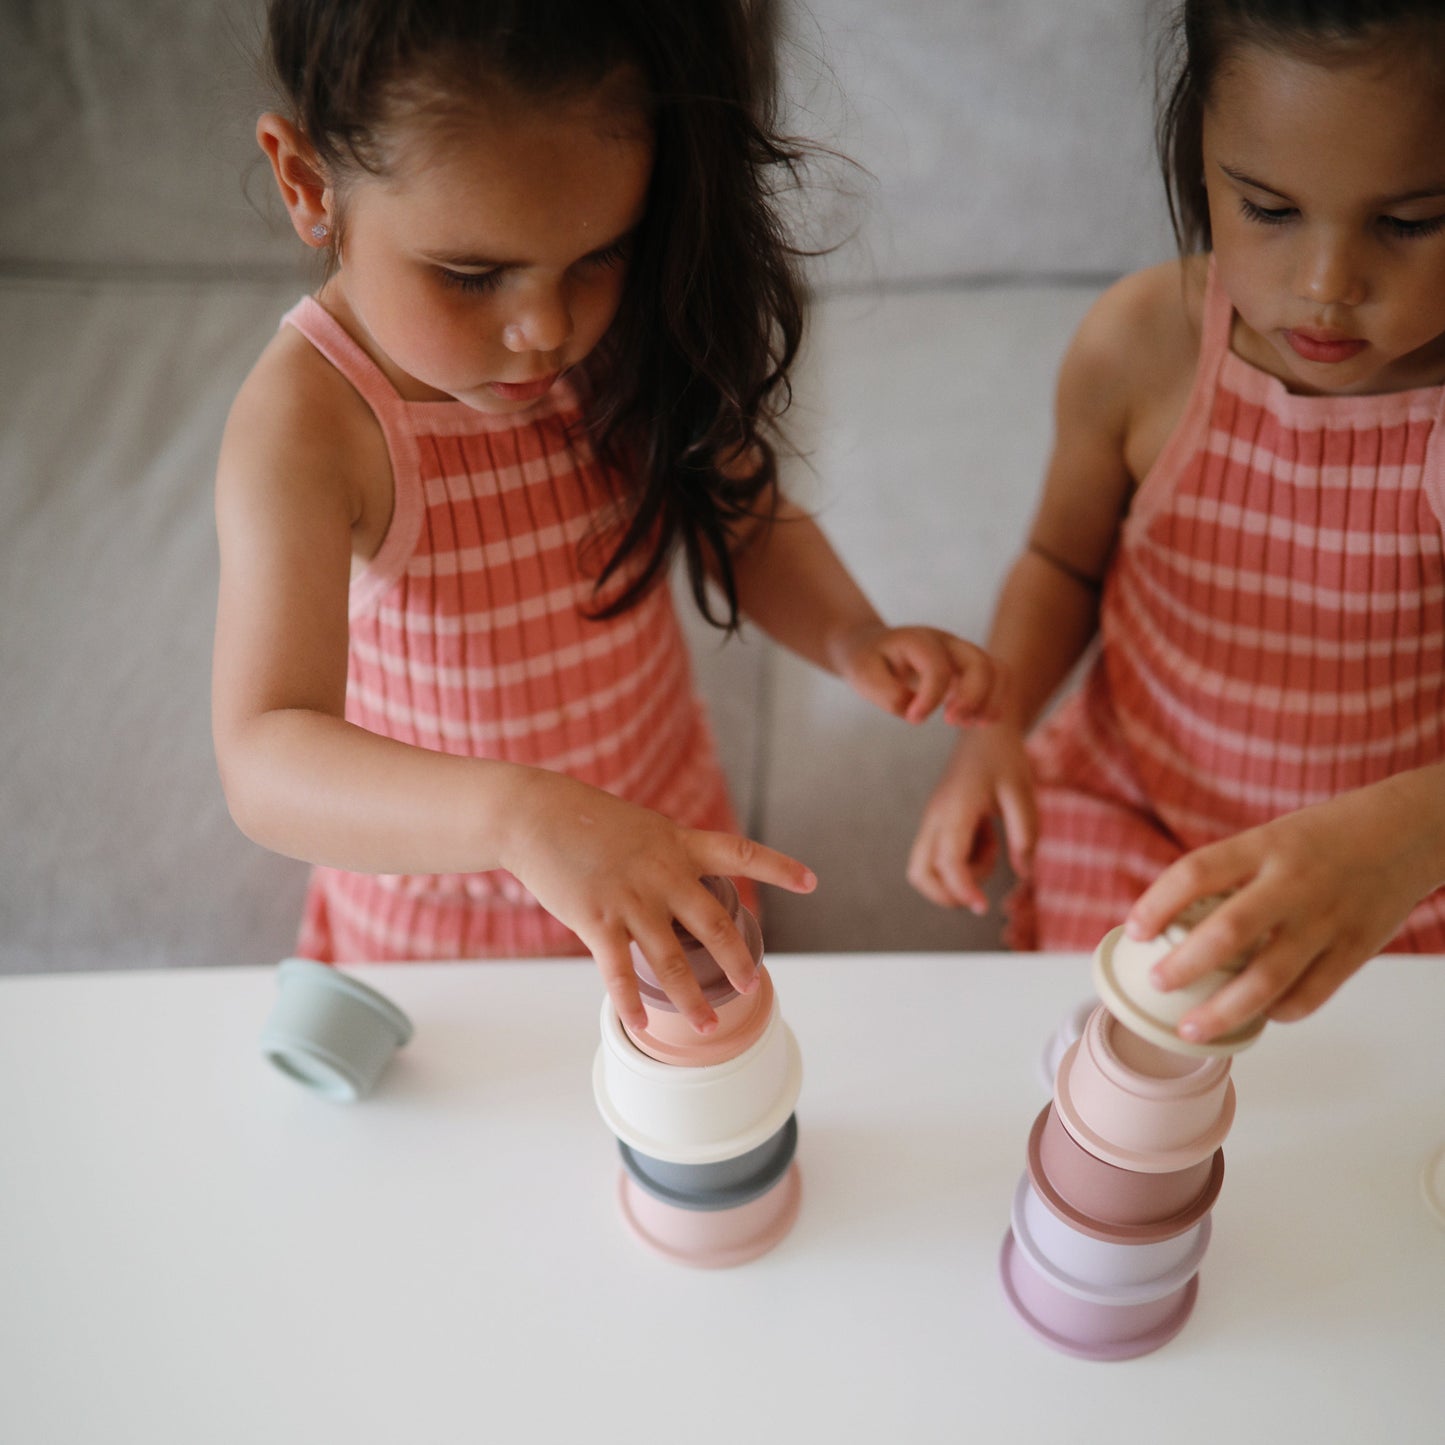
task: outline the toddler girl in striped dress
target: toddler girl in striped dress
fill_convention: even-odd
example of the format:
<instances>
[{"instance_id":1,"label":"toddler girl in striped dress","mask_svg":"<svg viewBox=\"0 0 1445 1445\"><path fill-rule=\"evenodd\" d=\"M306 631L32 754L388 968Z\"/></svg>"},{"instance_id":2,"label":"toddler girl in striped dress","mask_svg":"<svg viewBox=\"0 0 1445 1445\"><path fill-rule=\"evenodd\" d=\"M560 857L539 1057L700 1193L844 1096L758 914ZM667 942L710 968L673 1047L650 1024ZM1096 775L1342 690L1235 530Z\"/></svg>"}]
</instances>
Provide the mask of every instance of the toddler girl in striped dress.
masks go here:
<instances>
[{"instance_id":1,"label":"toddler girl in striped dress","mask_svg":"<svg viewBox=\"0 0 1445 1445\"><path fill-rule=\"evenodd\" d=\"M1308 1014L1379 950L1445 952L1445 370L1445 17L1437 0L1187 0L1179 17L1184 51L1161 120L1159 141L1182 258L1113 285L1085 318L1063 362L1057 393L1055 448L1026 547L1003 585L988 646L1015 677L1004 725L963 737L927 808L909 863L911 882L937 903L982 909L999 815L1021 886L1010 904L1014 947L1088 951L1118 922L1147 939L1203 895L1233 895L1156 968L1160 986L1178 986L1244 952L1253 957L1238 978L1180 1023L1183 1036L1206 1040L1261 1012L1287 1020ZM1080 683L1026 744L1024 735L1089 646L1098 643Z\"/></svg>"},{"instance_id":2,"label":"toddler girl in striped dress","mask_svg":"<svg viewBox=\"0 0 1445 1445\"><path fill-rule=\"evenodd\" d=\"M673 921L707 943L738 989L756 986L751 954L702 876L725 873L806 893L815 881L804 865L738 835L667 587L668 563L681 552L698 606L728 630L744 616L887 710L916 721L940 707L959 723L988 715L996 682L990 660L973 645L932 628L885 626L815 527L779 493L769 427L782 407L801 328L800 289L773 200L800 158L772 129L764 49L745 0L274 0L267 17L270 57L286 108L261 117L257 133L295 233L327 258L325 283L293 309L239 392L225 431L216 484L221 570L213 681L215 747L230 809L253 840L315 864L298 952L327 961L592 952L624 1021L645 1026L629 952L637 944L681 1010L704 1033L716 1022L683 960Z\"/></svg>"}]
</instances>

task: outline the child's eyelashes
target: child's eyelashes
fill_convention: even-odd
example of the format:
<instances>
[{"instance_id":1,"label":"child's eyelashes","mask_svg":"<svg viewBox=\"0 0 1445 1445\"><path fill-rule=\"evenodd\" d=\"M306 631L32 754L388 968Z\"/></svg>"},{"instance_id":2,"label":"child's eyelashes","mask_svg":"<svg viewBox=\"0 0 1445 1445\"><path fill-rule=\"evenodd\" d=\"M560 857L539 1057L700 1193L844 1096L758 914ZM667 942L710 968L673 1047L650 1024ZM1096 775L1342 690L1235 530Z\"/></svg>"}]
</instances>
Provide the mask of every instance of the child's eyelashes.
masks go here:
<instances>
[{"instance_id":1,"label":"child's eyelashes","mask_svg":"<svg viewBox=\"0 0 1445 1445\"><path fill-rule=\"evenodd\" d=\"M1241 211L1246 218L1260 224L1274 226L1282 225L1295 218L1298 213L1294 207L1276 208L1266 208L1258 205L1247 198L1240 196Z\"/></svg>"},{"instance_id":2,"label":"child's eyelashes","mask_svg":"<svg viewBox=\"0 0 1445 1445\"><path fill-rule=\"evenodd\" d=\"M501 286L509 268L502 266L483 271L458 271L446 266L437 266L436 271L441 282L448 287L471 294L485 294L495 291ZM624 238L583 258L577 265L583 268L610 269L620 265L626 258L630 249L630 238Z\"/></svg>"},{"instance_id":3,"label":"child's eyelashes","mask_svg":"<svg viewBox=\"0 0 1445 1445\"><path fill-rule=\"evenodd\" d=\"M1379 226L1390 236L1411 239L1433 236L1445 229L1445 214L1417 220L1382 214L1378 219ZM1299 212L1295 207L1265 208L1244 197L1239 197L1242 215L1252 222L1268 226L1281 226L1298 218Z\"/></svg>"}]
</instances>

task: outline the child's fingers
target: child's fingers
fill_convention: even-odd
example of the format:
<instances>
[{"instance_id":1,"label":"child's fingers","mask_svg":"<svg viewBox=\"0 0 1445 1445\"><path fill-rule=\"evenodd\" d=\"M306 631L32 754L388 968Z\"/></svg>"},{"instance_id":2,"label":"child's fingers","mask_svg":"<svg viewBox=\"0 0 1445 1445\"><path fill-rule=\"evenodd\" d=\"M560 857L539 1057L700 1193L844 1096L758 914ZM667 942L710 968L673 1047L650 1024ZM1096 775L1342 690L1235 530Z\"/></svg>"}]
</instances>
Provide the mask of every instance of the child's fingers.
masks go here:
<instances>
[{"instance_id":1,"label":"child's fingers","mask_svg":"<svg viewBox=\"0 0 1445 1445\"><path fill-rule=\"evenodd\" d=\"M687 834L690 855L703 874L743 877L780 887L795 893L811 893L817 886L817 876L800 861L741 835L694 830Z\"/></svg>"},{"instance_id":2,"label":"child's fingers","mask_svg":"<svg viewBox=\"0 0 1445 1445\"><path fill-rule=\"evenodd\" d=\"M628 937L623 930L618 929L599 936L583 939L596 963L614 1007L623 1023L634 1029L646 1028L647 1016L642 1004L633 967Z\"/></svg>"},{"instance_id":3,"label":"child's fingers","mask_svg":"<svg viewBox=\"0 0 1445 1445\"><path fill-rule=\"evenodd\" d=\"M1212 894L1229 892L1243 881L1238 869L1231 865L1224 847L1215 846L1200 849L1186 855L1165 869L1136 900L1125 919L1125 930L1132 939L1147 940L1154 938L1190 903ZM1207 921L1214 922L1220 917L1220 910ZM1181 974L1176 982L1183 982L1187 979Z\"/></svg>"},{"instance_id":4,"label":"child's fingers","mask_svg":"<svg viewBox=\"0 0 1445 1445\"><path fill-rule=\"evenodd\" d=\"M670 922L649 922L634 926L634 936L654 975L669 999L699 1034L709 1033L717 1027L717 1016L704 997L701 989L685 958L681 944Z\"/></svg>"},{"instance_id":5,"label":"child's fingers","mask_svg":"<svg viewBox=\"0 0 1445 1445\"><path fill-rule=\"evenodd\" d=\"M676 910L677 920L714 958L731 984L740 993L751 993L758 984L757 967L745 940L728 912L711 892L700 885L688 895L685 904Z\"/></svg>"},{"instance_id":6,"label":"child's fingers","mask_svg":"<svg viewBox=\"0 0 1445 1445\"><path fill-rule=\"evenodd\" d=\"M1007 843L1009 859L1015 873L1022 878L1030 870L1038 832L1037 808L1031 786L1011 783L999 786L997 800Z\"/></svg>"},{"instance_id":7,"label":"child's fingers","mask_svg":"<svg viewBox=\"0 0 1445 1445\"><path fill-rule=\"evenodd\" d=\"M1180 1021L1178 1031L1182 1038L1198 1041L1206 1041L1237 1028L1266 1012L1276 1001L1288 994L1299 979L1314 963L1319 953L1312 943L1281 930L1253 958L1240 974L1204 1003L1186 1013Z\"/></svg>"},{"instance_id":8,"label":"child's fingers","mask_svg":"<svg viewBox=\"0 0 1445 1445\"><path fill-rule=\"evenodd\" d=\"M955 725L993 720L999 714L1001 673L990 657L969 645L958 642L951 650L956 670L951 685L945 719Z\"/></svg>"}]
</instances>

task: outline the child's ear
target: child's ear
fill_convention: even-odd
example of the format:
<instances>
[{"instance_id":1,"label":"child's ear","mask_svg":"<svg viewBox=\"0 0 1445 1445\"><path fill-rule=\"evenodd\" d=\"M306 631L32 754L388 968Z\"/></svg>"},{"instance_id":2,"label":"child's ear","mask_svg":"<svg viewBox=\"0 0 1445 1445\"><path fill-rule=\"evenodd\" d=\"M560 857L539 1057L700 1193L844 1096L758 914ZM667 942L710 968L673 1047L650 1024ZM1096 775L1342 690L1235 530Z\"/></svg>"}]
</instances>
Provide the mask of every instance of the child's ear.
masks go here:
<instances>
[{"instance_id":1,"label":"child's ear","mask_svg":"<svg viewBox=\"0 0 1445 1445\"><path fill-rule=\"evenodd\" d=\"M277 113L267 112L258 119L256 130L257 141L269 160L281 197L296 233L306 245L319 249L328 246L328 236L334 224L332 190L310 143L292 123Z\"/></svg>"}]
</instances>

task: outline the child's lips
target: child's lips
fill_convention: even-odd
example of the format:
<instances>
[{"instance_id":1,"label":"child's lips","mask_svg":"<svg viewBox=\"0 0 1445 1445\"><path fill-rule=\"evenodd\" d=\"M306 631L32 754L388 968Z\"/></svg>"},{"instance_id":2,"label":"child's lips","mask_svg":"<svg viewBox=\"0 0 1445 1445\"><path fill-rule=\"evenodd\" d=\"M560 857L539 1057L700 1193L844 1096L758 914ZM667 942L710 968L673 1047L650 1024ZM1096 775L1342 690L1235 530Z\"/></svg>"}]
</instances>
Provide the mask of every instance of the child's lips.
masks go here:
<instances>
[{"instance_id":1,"label":"child's lips","mask_svg":"<svg viewBox=\"0 0 1445 1445\"><path fill-rule=\"evenodd\" d=\"M490 389L498 396L507 400L527 401L539 399L549 391L561 375L560 371L554 372L527 382L511 382L493 381L488 384Z\"/></svg>"},{"instance_id":2,"label":"child's lips","mask_svg":"<svg viewBox=\"0 0 1445 1445\"><path fill-rule=\"evenodd\" d=\"M1368 345L1365 341L1325 331L1302 329L1289 329L1284 332L1285 339L1293 350L1304 359L1312 362L1330 364L1348 360L1359 354Z\"/></svg>"}]
</instances>

